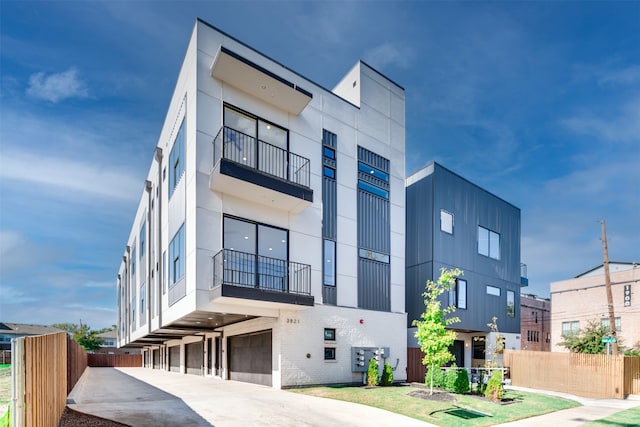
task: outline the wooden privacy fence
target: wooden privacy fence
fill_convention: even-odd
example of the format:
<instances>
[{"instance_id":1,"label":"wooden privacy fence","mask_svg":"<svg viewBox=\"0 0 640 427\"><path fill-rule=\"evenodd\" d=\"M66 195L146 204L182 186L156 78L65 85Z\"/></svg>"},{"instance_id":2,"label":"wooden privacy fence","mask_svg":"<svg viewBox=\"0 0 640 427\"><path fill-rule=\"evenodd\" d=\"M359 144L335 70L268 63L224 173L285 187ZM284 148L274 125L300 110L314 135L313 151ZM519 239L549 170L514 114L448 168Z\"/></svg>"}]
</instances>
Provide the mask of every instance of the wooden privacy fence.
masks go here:
<instances>
[{"instance_id":1,"label":"wooden privacy fence","mask_svg":"<svg viewBox=\"0 0 640 427\"><path fill-rule=\"evenodd\" d=\"M93 367L142 367L142 354L95 354L88 354L88 366Z\"/></svg>"},{"instance_id":2,"label":"wooden privacy fence","mask_svg":"<svg viewBox=\"0 0 640 427\"><path fill-rule=\"evenodd\" d=\"M422 364L422 360L424 356L420 348L407 348L407 382L415 382L424 383L425 379L426 371L427 371L426 366Z\"/></svg>"},{"instance_id":3,"label":"wooden privacy fence","mask_svg":"<svg viewBox=\"0 0 640 427\"><path fill-rule=\"evenodd\" d=\"M17 338L13 342L13 360L14 380L13 386L15 399L12 414L15 427L25 426L54 427L58 425L66 404L66 399L68 394L82 374L87 365L86 353L78 344L71 340L65 332L61 332L47 335Z\"/></svg>"},{"instance_id":4,"label":"wooden privacy fence","mask_svg":"<svg viewBox=\"0 0 640 427\"><path fill-rule=\"evenodd\" d=\"M594 398L615 398L622 399L631 394L640 394L640 358L635 357L529 351L522 351L504 350L504 365L510 368L511 381L513 385L568 393L580 396Z\"/></svg>"}]
</instances>

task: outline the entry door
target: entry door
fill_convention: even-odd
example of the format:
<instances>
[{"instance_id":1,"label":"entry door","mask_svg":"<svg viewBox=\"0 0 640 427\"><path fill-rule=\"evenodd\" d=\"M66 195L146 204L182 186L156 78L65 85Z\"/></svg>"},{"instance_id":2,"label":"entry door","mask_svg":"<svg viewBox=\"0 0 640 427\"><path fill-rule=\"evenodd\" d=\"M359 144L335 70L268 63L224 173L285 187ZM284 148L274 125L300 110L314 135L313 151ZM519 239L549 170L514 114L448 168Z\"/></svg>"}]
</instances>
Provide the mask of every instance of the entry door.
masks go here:
<instances>
[{"instance_id":1,"label":"entry door","mask_svg":"<svg viewBox=\"0 0 640 427\"><path fill-rule=\"evenodd\" d=\"M268 330L244 335L228 337L228 344L229 379L246 382L272 386L272 331Z\"/></svg>"},{"instance_id":2,"label":"entry door","mask_svg":"<svg viewBox=\"0 0 640 427\"><path fill-rule=\"evenodd\" d=\"M449 349L452 355L456 358L448 364L449 366L454 363L459 367L464 367L464 341L460 340L455 340L453 344Z\"/></svg>"},{"instance_id":3,"label":"entry door","mask_svg":"<svg viewBox=\"0 0 640 427\"><path fill-rule=\"evenodd\" d=\"M215 375L221 377L222 375L222 368L221 364L222 356L222 338L218 335L215 339Z\"/></svg>"},{"instance_id":4,"label":"entry door","mask_svg":"<svg viewBox=\"0 0 640 427\"><path fill-rule=\"evenodd\" d=\"M212 352L213 348L212 347L212 343L213 339L209 338L207 340L207 375L211 375L212 371L212 361L213 357Z\"/></svg>"}]
</instances>

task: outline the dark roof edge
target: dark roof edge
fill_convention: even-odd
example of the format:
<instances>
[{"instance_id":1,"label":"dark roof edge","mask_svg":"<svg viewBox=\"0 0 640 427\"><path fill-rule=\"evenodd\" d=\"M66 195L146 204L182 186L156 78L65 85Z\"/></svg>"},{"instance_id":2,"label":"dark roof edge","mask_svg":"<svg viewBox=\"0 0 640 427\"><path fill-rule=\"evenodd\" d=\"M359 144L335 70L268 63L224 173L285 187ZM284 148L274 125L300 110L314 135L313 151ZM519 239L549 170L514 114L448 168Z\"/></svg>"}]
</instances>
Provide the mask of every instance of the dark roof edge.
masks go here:
<instances>
[{"instance_id":1,"label":"dark roof edge","mask_svg":"<svg viewBox=\"0 0 640 427\"><path fill-rule=\"evenodd\" d=\"M573 278L579 278L596 270L604 266L604 264L602 263L596 266L577 275ZM636 265L639 263L635 262L634 262L611 261L607 262L610 264L619 264L632 265Z\"/></svg>"},{"instance_id":2,"label":"dark roof edge","mask_svg":"<svg viewBox=\"0 0 640 427\"><path fill-rule=\"evenodd\" d=\"M473 186L486 193L496 198L521 212L521 209L513 204L507 201L501 197L484 188L464 177L435 161L431 161L426 164L411 174L406 178L408 178L418 173L424 169L432 165L437 166L465 181ZM435 173L435 166L434 171Z\"/></svg>"},{"instance_id":3,"label":"dark roof edge","mask_svg":"<svg viewBox=\"0 0 640 427\"><path fill-rule=\"evenodd\" d=\"M405 91L405 88L394 81L378 70L362 60L360 60L360 62L376 73L402 90Z\"/></svg>"},{"instance_id":4,"label":"dark roof edge","mask_svg":"<svg viewBox=\"0 0 640 427\"><path fill-rule=\"evenodd\" d=\"M360 109L360 107L343 98L324 86L292 69L285 65L244 42L211 24L197 16L196 21L201 23L229 38L258 54L273 62L277 65L293 73L299 77L311 83L330 94L356 108ZM404 91L402 87L372 67L360 60L360 62L364 64L373 71L400 88Z\"/></svg>"}]
</instances>

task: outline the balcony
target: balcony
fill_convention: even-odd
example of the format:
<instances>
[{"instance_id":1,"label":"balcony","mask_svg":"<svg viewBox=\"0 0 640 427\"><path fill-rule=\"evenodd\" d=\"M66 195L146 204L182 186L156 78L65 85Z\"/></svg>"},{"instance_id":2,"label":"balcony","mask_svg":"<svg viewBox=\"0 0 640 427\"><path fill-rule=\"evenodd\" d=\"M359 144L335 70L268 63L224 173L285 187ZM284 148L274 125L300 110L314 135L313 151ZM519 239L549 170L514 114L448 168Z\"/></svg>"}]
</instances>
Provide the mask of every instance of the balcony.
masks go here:
<instances>
[{"instance_id":1,"label":"balcony","mask_svg":"<svg viewBox=\"0 0 640 427\"><path fill-rule=\"evenodd\" d=\"M298 306L313 306L314 298L311 294L311 269L309 265L227 249L223 249L213 257L213 281L211 289L211 299L216 301L233 303L237 304L243 300L249 300Z\"/></svg>"},{"instance_id":2,"label":"balcony","mask_svg":"<svg viewBox=\"0 0 640 427\"><path fill-rule=\"evenodd\" d=\"M310 163L308 159L228 127L222 127L213 141L213 167L210 177L210 189L268 206L286 210L293 213L298 213L313 203L313 191L310 187Z\"/></svg>"}]
</instances>

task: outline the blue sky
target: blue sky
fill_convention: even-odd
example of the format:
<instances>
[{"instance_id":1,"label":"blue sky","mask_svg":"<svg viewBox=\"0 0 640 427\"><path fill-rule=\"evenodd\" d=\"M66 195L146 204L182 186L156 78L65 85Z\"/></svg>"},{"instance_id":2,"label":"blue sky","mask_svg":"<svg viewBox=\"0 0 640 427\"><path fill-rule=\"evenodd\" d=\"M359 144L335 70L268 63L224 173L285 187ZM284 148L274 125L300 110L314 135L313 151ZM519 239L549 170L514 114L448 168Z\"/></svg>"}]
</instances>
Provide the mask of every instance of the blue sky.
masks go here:
<instances>
[{"instance_id":1,"label":"blue sky","mask_svg":"<svg viewBox=\"0 0 640 427\"><path fill-rule=\"evenodd\" d=\"M522 209L522 262L527 263L530 287L524 291L548 296L550 282L569 278L603 262L599 220L606 219L611 261L640 261L640 2L292 2L10 2L1 0L0 15L0 321L32 323L85 322L98 329L116 322L115 276L192 28L197 16L325 87L332 88L359 58L406 88L407 174L434 160Z\"/></svg>"}]
</instances>

